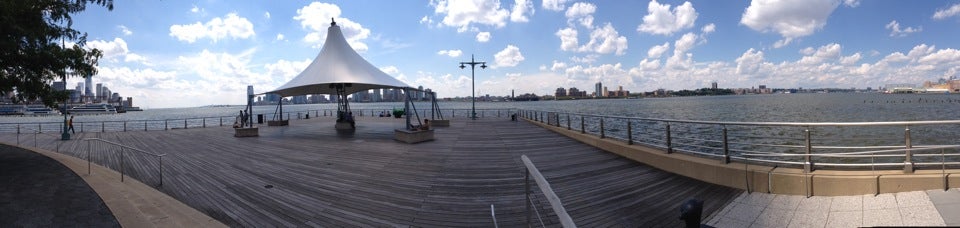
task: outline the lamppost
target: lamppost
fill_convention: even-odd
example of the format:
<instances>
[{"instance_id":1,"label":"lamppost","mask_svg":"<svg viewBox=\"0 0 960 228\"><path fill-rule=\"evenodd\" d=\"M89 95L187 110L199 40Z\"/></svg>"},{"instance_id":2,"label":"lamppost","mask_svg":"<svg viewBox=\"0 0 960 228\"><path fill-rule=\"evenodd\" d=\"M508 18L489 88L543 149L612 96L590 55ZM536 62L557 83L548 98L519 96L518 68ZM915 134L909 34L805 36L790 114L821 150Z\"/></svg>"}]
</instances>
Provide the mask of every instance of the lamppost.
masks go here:
<instances>
[{"instance_id":1,"label":"lamppost","mask_svg":"<svg viewBox=\"0 0 960 228\"><path fill-rule=\"evenodd\" d=\"M472 97L471 119L475 120L476 118L475 105L476 98L475 97L475 67L479 64L482 69L486 68L485 62L478 62L474 60L474 56L472 54L471 57L471 61L469 62L460 62L460 68L463 69L465 68L465 64L469 64L471 67L471 78L472 94L471 99Z\"/></svg>"},{"instance_id":2,"label":"lamppost","mask_svg":"<svg viewBox=\"0 0 960 228\"><path fill-rule=\"evenodd\" d=\"M69 99L69 96L63 100L63 106L62 104L63 109L61 111L63 115L64 119L63 126L63 131L61 135L61 140L70 140L71 136L68 132L69 128L69 123L67 119L67 99ZM63 69L61 76L62 76L62 82L64 87L62 91L66 93L66 73L67 75L66 69ZM65 44L63 38L61 41L61 46L64 50L65 48Z\"/></svg>"}]
</instances>

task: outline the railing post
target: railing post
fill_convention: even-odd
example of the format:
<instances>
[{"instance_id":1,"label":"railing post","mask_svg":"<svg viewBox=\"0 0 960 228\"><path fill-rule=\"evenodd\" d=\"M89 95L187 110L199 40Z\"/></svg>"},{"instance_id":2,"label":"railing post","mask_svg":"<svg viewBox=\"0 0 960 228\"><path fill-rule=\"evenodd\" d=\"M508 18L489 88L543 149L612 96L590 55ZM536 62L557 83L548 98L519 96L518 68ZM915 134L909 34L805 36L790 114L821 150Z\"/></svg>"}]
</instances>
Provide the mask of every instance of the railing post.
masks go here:
<instances>
[{"instance_id":1,"label":"railing post","mask_svg":"<svg viewBox=\"0 0 960 228\"><path fill-rule=\"evenodd\" d=\"M163 168L162 161L163 156L159 156L159 174L160 182L159 186L163 186L163 171L162 166Z\"/></svg>"},{"instance_id":2,"label":"railing post","mask_svg":"<svg viewBox=\"0 0 960 228\"><path fill-rule=\"evenodd\" d=\"M605 138L605 131L604 118L602 117L600 117L600 138Z\"/></svg>"},{"instance_id":3,"label":"railing post","mask_svg":"<svg viewBox=\"0 0 960 228\"><path fill-rule=\"evenodd\" d=\"M223 126L223 117L221 117L223 116L219 117L219 126Z\"/></svg>"},{"instance_id":4,"label":"railing post","mask_svg":"<svg viewBox=\"0 0 960 228\"><path fill-rule=\"evenodd\" d=\"M147 131L148 129L147 125L147 121L145 119L144 122L144 131Z\"/></svg>"},{"instance_id":5,"label":"railing post","mask_svg":"<svg viewBox=\"0 0 960 228\"><path fill-rule=\"evenodd\" d=\"M127 130L127 123L125 120L123 123L123 131L126 132Z\"/></svg>"},{"instance_id":6,"label":"railing post","mask_svg":"<svg viewBox=\"0 0 960 228\"><path fill-rule=\"evenodd\" d=\"M581 118L580 123L581 121L580 129L582 134L585 134L585 117L581 115Z\"/></svg>"},{"instance_id":7,"label":"railing post","mask_svg":"<svg viewBox=\"0 0 960 228\"><path fill-rule=\"evenodd\" d=\"M571 130L571 120L570 115L571 114L567 113L567 130Z\"/></svg>"},{"instance_id":8,"label":"railing post","mask_svg":"<svg viewBox=\"0 0 960 228\"><path fill-rule=\"evenodd\" d=\"M84 125L81 121L79 124L81 129L81 132L84 132Z\"/></svg>"},{"instance_id":9,"label":"railing post","mask_svg":"<svg viewBox=\"0 0 960 228\"><path fill-rule=\"evenodd\" d=\"M556 113L555 116L556 123L556 127L560 128L559 127L561 126L559 120L560 122L559 113Z\"/></svg>"},{"instance_id":10,"label":"railing post","mask_svg":"<svg viewBox=\"0 0 960 228\"><path fill-rule=\"evenodd\" d=\"M671 126L669 122L667 122L666 129L666 140L667 152L668 154L673 152L671 134Z\"/></svg>"},{"instance_id":11,"label":"railing post","mask_svg":"<svg viewBox=\"0 0 960 228\"><path fill-rule=\"evenodd\" d=\"M42 124L38 123L38 132L42 132Z\"/></svg>"},{"instance_id":12,"label":"railing post","mask_svg":"<svg viewBox=\"0 0 960 228\"><path fill-rule=\"evenodd\" d=\"M809 129L805 129L804 131L805 139L805 145L806 153L804 165L804 171L808 173L812 171L813 170L813 166L811 157L812 151L812 144L811 133Z\"/></svg>"},{"instance_id":13,"label":"railing post","mask_svg":"<svg viewBox=\"0 0 960 228\"><path fill-rule=\"evenodd\" d=\"M101 132L105 132L105 122L101 122Z\"/></svg>"},{"instance_id":14,"label":"railing post","mask_svg":"<svg viewBox=\"0 0 960 228\"><path fill-rule=\"evenodd\" d=\"M189 128L187 126L187 120L185 117L184 122L184 129L185 129Z\"/></svg>"},{"instance_id":15,"label":"railing post","mask_svg":"<svg viewBox=\"0 0 960 228\"><path fill-rule=\"evenodd\" d=\"M91 147L91 141L89 140L87 140L88 144L87 149L87 157L86 155L88 162L88 175L92 174L91 173L91 159L90 155Z\"/></svg>"},{"instance_id":16,"label":"railing post","mask_svg":"<svg viewBox=\"0 0 960 228\"><path fill-rule=\"evenodd\" d=\"M205 119L207 118L202 118L202 127L205 128L206 128L206 126Z\"/></svg>"},{"instance_id":17,"label":"railing post","mask_svg":"<svg viewBox=\"0 0 960 228\"><path fill-rule=\"evenodd\" d=\"M628 118L627 123L627 136L628 142L627 140L628 145L632 145L633 143L632 126L631 122Z\"/></svg>"},{"instance_id":18,"label":"railing post","mask_svg":"<svg viewBox=\"0 0 960 228\"><path fill-rule=\"evenodd\" d=\"M912 161L912 154L911 147L912 149L911 134L911 129L910 131L909 126L910 125L906 126L904 136L905 134L905 147L906 151L905 152L904 169L904 173L913 173L914 169L913 170L914 165Z\"/></svg>"},{"instance_id":19,"label":"railing post","mask_svg":"<svg viewBox=\"0 0 960 228\"><path fill-rule=\"evenodd\" d=\"M527 227L530 227L532 218L531 211L531 204L532 202L530 198L530 186L529 179L530 173L529 169L525 168L525 189L526 203L525 201L526 209L526 221Z\"/></svg>"},{"instance_id":20,"label":"railing post","mask_svg":"<svg viewBox=\"0 0 960 228\"><path fill-rule=\"evenodd\" d=\"M168 126L168 120L164 120L165 127L164 130L168 130L169 129Z\"/></svg>"},{"instance_id":21,"label":"railing post","mask_svg":"<svg viewBox=\"0 0 960 228\"><path fill-rule=\"evenodd\" d=\"M120 164L121 182L125 181L124 180L124 153L125 149L122 147L121 146L120 160Z\"/></svg>"},{"instance_id":22,"label":"railing post","mask_svg":"<svg viewBox=\"0 0 960 228\"><path fill-rule=\"evenodd\" d=\"M497 110L497 117L500 118L501 116L500 111L502 110Z\"/></svg>"},{"instance_id":23,"label":"railing post","mask_svg":"<svg viewBox=\"0 0 960 228\"><path fill-rule=\"evenodd\" d=\"M728 131L726 127L727 126L723 126L722 133L723 153L722 162L727 165L730 161L729 151L728 136Z\"/></svg>"}]
</instances>

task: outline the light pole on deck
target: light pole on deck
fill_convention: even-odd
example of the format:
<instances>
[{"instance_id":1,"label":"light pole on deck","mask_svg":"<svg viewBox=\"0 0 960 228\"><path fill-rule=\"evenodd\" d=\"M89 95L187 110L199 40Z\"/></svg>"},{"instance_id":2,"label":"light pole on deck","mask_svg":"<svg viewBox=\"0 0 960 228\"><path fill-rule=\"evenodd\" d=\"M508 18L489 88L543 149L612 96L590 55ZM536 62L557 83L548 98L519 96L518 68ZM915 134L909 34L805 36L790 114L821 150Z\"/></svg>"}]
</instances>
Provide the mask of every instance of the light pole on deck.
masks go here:
<instances>
[{"instance_id":1,"label":"light pole on deck","mask_svg":"<svg viewBox=\"0 0 960 228\"><path fill-rule=\"evenodd\" d=\"M62 104L63 109L61 111L63 115L64 118L62 132L61 136L61 140L70 140L71 136L68 132L70 122L68 122L67 117L67 99L69 99L69 95L63 102L63 106ZM62 91L66 93L66 73L67 75L66 69L63 69L62 74L62 82L64 87ZM65 50L65 43L63 39L61 41L61 48Z\"/></svg>"},{"instance_id":2,"label":"light pole on deck","mask_svg":"<svg viewBox=\"0 0 960 228\"><path fill-rule=\"evenodd\" d=\"M485 62L478 62L474 60L474 56L472 54L471 56L471 61L469 62L460 62L460 68L463 69L466 67L465 64L469 64L471 67L471 81L472 91L471 95L472 101L471 114L471 118L475 120L476 119L475 104L476 99L475 96L475 67L479 64L482 69L486 68Z\"/></svg>"}]
</instances>

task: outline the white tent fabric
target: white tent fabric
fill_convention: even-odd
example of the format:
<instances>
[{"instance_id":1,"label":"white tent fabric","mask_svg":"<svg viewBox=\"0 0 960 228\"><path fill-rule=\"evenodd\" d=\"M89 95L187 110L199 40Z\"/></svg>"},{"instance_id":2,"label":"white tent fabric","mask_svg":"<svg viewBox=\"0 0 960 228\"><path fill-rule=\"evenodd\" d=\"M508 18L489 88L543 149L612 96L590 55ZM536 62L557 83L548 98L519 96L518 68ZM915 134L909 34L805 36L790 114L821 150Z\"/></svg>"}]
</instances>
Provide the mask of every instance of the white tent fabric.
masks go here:
<instances>
[{"instance_id":1,"label":"white tent fabric","mask_svg":"<svg viewBox=\"0 0 960 228\"><path fill-rule=\"evenodd\" d=\"M284 97L311 94L336 94L335 84L345 84L345 90L346 94L373 89L388 88L410 88L410 86L383 72L368 62L353 50L346 41L339 27L334 21L329 28L326 40L320 52L313 62L297 76L285 84L267 93L279 94Z\"/></svg>"}]
</instances>

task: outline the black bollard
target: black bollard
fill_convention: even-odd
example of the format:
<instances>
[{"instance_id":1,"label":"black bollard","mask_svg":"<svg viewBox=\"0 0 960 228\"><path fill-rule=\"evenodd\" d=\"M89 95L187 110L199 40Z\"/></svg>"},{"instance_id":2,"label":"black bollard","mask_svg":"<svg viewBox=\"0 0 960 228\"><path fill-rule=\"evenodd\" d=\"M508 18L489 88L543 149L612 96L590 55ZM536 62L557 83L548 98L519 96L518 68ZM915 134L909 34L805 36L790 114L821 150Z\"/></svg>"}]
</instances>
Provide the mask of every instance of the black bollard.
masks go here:
<instances>
[{"instance_id":1,"label":"black bollard","mask_svg":"<svg viewBox=\"0 0 960 228\"><path fill-rule=\"evenodd\" d=\"M680 209L681 214L679 219L684 221L686 223L685 227L690 228L696 228L701 227L701 218L703 207L703 201L695 199L689 199L684 202Z\"/></svg>"}]
</instances>

